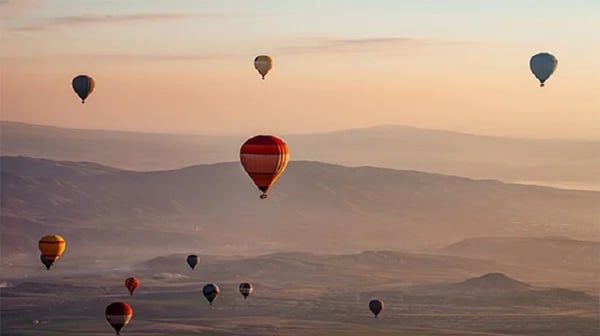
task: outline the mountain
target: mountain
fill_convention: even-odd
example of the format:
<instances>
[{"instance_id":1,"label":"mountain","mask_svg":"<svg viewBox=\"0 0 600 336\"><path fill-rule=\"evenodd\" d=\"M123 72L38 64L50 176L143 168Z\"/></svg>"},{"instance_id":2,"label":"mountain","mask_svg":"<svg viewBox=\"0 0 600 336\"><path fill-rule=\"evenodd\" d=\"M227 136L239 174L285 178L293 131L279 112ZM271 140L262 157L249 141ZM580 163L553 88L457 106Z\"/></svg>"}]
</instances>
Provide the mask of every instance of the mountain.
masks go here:
<instances>
[{"instance_id":1,"label":"mountain","mask_svg":"<svg viewBox=\"0 0 600 336\"><path fill-rule=\"evenodd\" d=\"M1 238L3 256L35 251L39 236L53 232L61 233L68 241L69 251L79 251L74 256L100 258L120 255L125 252L130 256L183 253L192 249L219 254L243 253L248 254L289 250L346 253L368 249L402 250L416 248L437 248L462 239L484 236L548 236L565 235L580 239L598 239L598 192L566 190L416 172L366 167L354 168L314 162L292 162L266 200L260 200L256 188L237 162L194 166L176 170L145 172L126 171L85 162L63 162L23 157L1 157Z\"/></svg>"},{"instance_id":2,"label":"mountain","mask_svg":"<svg viewBox=\"0 0 600 336\"><path fill-rule=\"evenodd\" d=\"M503 291L526 290L531 288L531 286L527 284L509 277L502 273L493 272L483 275L479 277L471 278L459 283L451 284L450 288L460 292L484 291L489 293L489 291Z\"/></svg>"},{"instance_id":3,"label":"mountain","mask_svg":"<svg viewBox=\"0 0 600 336\"><path fill-rule=\"evenodd\" d=\"M488 271L499 270L519 272L520 268L512 266L508 267L498 263L463 257L444 256L405 252L387 251L364 251L359 253L345 254L322 254L302 252L281 252L249 257L230 257L202 255L198 271L213 281L222 282L247 279L260 282L262 286L281 287L309 286L313 288L331 288L335 287L352 288L360 287L364 289L370 288L408 286L414 284L447 281ZM179 279L181 284L195 281L189 277L188 267L184 262L186 254L173 254L152 259L135 265L135 272L148 278L160 274L179 274L188 275Z\"/></svg>"},{"instance_id":4,"label":"mountain","mask_svg":"<svg viewBox=\"0 0 600 336\"><path fill-rule=\"evenodd\" d=\"M482 259L492 260L506 264L521 265L535 265L549 268L576 269L589 269L600 273L600 242L596 241L576 240L563 237L478 237L460 241L438 250L438 252L445 255L466 256L476 256Z\"/></svg>"},{"instance_id":5,"label":"mountain","mask_svg":"<svg viewBox=\"0 0 600 336\"><path fill-rule=\"evenodd\" d=\"M600 141L541 140L519 139L475 135L439 130L431 130L400 126L382 126L325 133L294 135L281 135L290 146L292 159L324 162L349 166L370 166L414 170L478 178L485 178L579 189L599 190ZM172 169L199 164L208 164L238 160L239 147L250 135L240 136L179 135L99 130L71 129L28 124L0 121L1 155L21 155L59 160L90 161L125 169L144 170Z\"/></svg>"},{"instance_id":6,"label":"mountain","mask_svg":"<svg viewBox=\"0 0 600 336\"><path fill-rule=\"evenodd\" d=\"M598 298L581 291L572 290L561 288L548 288L536 287L512 278L502 273L492 272L456 283L444 283L414 287L406 290L402 294L405 302L410 303L449 304L455 306L471 306L475 307L488 306L502 307L519 306L538 306L551 307L578 304L589 304L598 305Z\"/></svg>"}]
</instances>

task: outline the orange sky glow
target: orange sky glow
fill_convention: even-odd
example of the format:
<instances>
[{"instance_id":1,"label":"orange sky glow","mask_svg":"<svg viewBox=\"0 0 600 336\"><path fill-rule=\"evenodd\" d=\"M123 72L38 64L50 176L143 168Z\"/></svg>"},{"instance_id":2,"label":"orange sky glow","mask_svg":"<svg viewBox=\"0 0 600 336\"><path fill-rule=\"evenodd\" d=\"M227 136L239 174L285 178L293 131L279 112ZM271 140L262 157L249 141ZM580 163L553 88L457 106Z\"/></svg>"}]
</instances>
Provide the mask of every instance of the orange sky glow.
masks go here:
<instances>
[{"instance_id":1,"label":"orange sky glow","mask_svg":"<svg viewBox=\"0 0 600 336\"><path fill-rule=\"evenodd\" d=\"M520 37L514 32L503 35L485 23L477 36L464 29L443 34L444 22L439 23L440 32L417 31L407 38L391 29L369 32L367 37L350 29L350 22L337 22L348 30L338 29L335 19L321 36L314 31L270 32L266 29L246 32L249 36L236 36L235 21L242 27L248 25L246 14L236 14L231 18L186 18L170 14L158 5L153 15L105 14L67 13L67 6L49 11L41 2L31 1L30 6L9 17L2 15L3 29L2 40L1 119L60 126L186 133L241 134L265 132L274 133L307 133L388 124L447 129L474 133L526 137L575 138L599 138L600 91L599 40L571 39L566 33L553 40ZM528 68L529 57L539 51L551 51L559 60L558 69L542 89ZM96 89L84 105L80 104L70 85L71 78L82 72L96 78ZM253 56L263 53L274 56L274 68L263 82L252 66ZM277 30L281 18L274 9L273 19L262 17L261 25ZM200 10L214 13L227 12L215 3ZM522 29L536 29L534 36L557 27L533 26ZM115 1L105 1L105 8L124 10ZM581 26L591 25L594 17L580 17ZM291 14L280 8L283 14L300 21L303 14ZM569 20L555 23L564 29L569 26ZM216 38L212 32L222 32L222 37ZM497 24L511 26L509 20ZM132 13L142 8L130 7ZM181 36L185 30L194 34Z\"/></svg>"}]
</instances>

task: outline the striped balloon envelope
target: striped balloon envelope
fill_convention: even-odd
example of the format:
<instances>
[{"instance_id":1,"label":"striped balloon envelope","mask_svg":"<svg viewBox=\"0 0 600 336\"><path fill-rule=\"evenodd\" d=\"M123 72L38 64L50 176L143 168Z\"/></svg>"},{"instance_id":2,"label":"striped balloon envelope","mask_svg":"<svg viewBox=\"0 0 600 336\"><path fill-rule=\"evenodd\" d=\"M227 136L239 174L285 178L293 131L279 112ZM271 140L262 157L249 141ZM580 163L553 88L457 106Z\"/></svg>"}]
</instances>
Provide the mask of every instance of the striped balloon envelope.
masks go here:
<instances>
[{"instance_id":1,"label":"striped balloon envelope","mask_svg":"<svg viewBox=\"0 0 600 336\"><path fill-rule=\"evenodd\" d=\"M48 235L41 238L38 244L39 249L41 252L41 260L48 270L64 252L66 247L66 242L62 236L56 235Z\"/></svg>"},{"instance_id":2,"label":"striped balloon envelope","mask_svg":"<svg viewBox=\"0 0 600 336\"><path fill-rule=\"evenodd\" d=\"M125 280L125 285L128 290L129 290L131 296L133 293L138 286L139 286L140 282L136 277L130 277Z\"/></svg>"},{"instance_id":3,"label":"striped balloon envelope","mask_svg":"<svg viewBox=\"0 0 600 336\"><path fill-rule=\"evenodd\" d=\"M106 307L105 311L105 315L107 320L115 330L117 335L120 335L120 331L124 326L128 324L131 319L133 315L133 310L130 305L125 302L114 302Z\"/></svg>"},{"instance_id":4,"label":"striped balloon envelope","mask_svg":"<svg viewBox=\"0 0 600 336\"><path fill-rule=\"evenodd\" d=\"M260 198L263 199L267 198L267 192L283 172L287 166L290 156L287 144L280 138L270 135L259 135L249 139L241 146L240 153L240 158L242 166L258 188L263 192Z\"/></svg>"}]
</instances>

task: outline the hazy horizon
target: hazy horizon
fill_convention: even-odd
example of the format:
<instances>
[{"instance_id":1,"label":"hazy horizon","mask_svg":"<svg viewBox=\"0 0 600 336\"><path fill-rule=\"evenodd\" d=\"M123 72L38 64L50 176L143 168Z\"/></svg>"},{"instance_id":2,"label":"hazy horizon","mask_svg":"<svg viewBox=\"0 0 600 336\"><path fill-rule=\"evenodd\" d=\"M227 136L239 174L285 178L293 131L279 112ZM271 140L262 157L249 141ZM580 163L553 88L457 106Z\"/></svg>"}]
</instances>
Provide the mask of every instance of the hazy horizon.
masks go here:
<instances>
[{"instance_id":1,"label":"hazy horizon","mask_svg":"<svg viewBox=\"0 0 600 336\"><path fill-rule=\"evenodd\" d=\"M414 125L402 124L376 124L359 127L335 128L327 130L285 133L281 134L277 133L270 133L274 135L283 136L323 135L348 131L365 130L373 130L395 128L402 128L415 129L427 131L436 131L445 132L482 137L499 138L518 140L561 141L584 142L596 142L600 141L600 135L589 137L547 137L543 136L539 137L531 136L507 136L499 134L491 134L477 133L451 129L419 127ZM157 135L194 136L236 137L249 137L255 135L243 132L212 132L210 131L194 132L159 130L143 130L120 128L108 128L64 126L57 124L46 124L4 119L0 118L0 123L7 123L20 124L37 127L49 127L61 129L65 129L89 131L101 131L114 132L133 133ZM258 134L267 134L268 132L259 133Z\"/></svg>"}]
</instances>

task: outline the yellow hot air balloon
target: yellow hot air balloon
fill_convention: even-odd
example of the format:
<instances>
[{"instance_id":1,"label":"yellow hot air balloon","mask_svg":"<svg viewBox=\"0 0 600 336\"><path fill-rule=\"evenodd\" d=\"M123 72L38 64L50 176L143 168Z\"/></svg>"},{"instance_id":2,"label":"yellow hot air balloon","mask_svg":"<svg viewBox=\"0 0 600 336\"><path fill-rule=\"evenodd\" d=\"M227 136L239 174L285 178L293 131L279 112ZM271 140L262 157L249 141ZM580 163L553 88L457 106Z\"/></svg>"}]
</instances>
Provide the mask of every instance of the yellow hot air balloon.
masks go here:
<instances>
[{"instance_id":1,"label":"yellow hot air balloon","mask_svg":"<svg viewBox=\"0 0 600 336\"><path fill-rule=\"evenodd\" d=\"M56 235L48 235L41 238L38 245L41 252L41 259L44 264L48 270L62 254L66 247L66 243L62 236Z\"/></svg>"},{"instance_id":2,"label":"yellow hot air balloon","mask_svg":"<svg viewBox=\"0 0 600 336\"><path fill-rule=\"evenodd\" d=\"M254 65L256 69L261 75L263 80L264 80L267 74L272 68L272 59L270 56L264 55L259 55L261 56L257 56L254 60Z\"/></svg>"}]
</instances>

